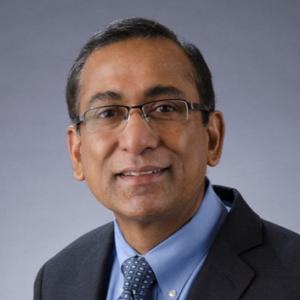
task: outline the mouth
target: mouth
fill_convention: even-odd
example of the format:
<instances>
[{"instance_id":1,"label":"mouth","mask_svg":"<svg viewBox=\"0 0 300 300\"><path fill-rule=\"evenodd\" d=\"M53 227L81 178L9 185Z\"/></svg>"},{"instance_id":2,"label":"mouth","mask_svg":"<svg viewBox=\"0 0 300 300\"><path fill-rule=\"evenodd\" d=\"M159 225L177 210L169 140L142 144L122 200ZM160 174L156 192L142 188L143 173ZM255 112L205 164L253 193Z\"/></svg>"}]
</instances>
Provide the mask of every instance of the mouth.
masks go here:
<instances>
[{"instance_id":1,"label":"mouth","mask_svg":"<svg viewBox=\"0 0 300 300\"><path fill-rule=\"evenodd\" d=\"M164 169L165 168L161 168L152 170L144 171L126 171L122 173L121 174L121 175L126 176L140 176L153 174L157 174L161 173Z\"/></svg>"},{"instance_id":2,"label":"mouth","mask_svg":"<svg viewBox=\"0 0 300 300\"><path fill-rule=\"evenodd\" d=\"M123 170L115 175L115 176L120 178L126 180L132 181L136 183L148 183L153 181L158 177L159 177L164 174L164 173L170 169L170 167L162 167L164 168L158 167L146 167L144 168L137 169L131 168L133 169L130 168Z\"/></svg>"}]
</instances>

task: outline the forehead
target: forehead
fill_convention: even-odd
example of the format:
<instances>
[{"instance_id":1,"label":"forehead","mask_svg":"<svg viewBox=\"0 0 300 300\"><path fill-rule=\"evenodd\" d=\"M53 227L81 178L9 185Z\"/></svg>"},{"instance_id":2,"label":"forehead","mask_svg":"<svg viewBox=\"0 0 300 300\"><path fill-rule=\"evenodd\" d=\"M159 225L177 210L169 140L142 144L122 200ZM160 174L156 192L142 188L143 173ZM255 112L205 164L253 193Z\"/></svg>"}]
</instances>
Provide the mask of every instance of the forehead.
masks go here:
<instances>
[{"instance_id":1,"label":"forehead","mask_svg":"<svg viewBox=\"0 0 300 300\"><path fill-rule=\"evenodd\" d=\"M111 91L118 92L125 97L140 98L142 93L153 86L173 86L179 89L196 91L194 69L189 59L182 49L172 41L161 38L131 39L114 43L94 51L87 59L81 73L79 87L80 87L79 94L80 102L86 103L87 98L91 97L93 93Z\"/></svg>"}]
</instances>

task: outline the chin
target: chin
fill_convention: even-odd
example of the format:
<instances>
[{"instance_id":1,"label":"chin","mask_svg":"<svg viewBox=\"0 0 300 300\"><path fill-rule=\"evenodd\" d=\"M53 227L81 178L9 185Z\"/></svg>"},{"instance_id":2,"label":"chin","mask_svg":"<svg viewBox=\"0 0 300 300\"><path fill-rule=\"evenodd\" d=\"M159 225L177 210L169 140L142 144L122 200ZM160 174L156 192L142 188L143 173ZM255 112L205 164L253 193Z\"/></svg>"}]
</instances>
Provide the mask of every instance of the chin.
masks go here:
<instances>
[{"instance_id":1,"label":"chin","mask_svg":"<svg viewBox=\"0 0 300 300\"><path fill-rule=\"evenodd\" d=\"M115 216L124 220L142 223L151 223L164 219L164 215L166 215L165 211L156 207L144 207L139 206L141 207L135 207L135 209L130 208L129 210L115 212Z\"/></svg>"}]
</instances>

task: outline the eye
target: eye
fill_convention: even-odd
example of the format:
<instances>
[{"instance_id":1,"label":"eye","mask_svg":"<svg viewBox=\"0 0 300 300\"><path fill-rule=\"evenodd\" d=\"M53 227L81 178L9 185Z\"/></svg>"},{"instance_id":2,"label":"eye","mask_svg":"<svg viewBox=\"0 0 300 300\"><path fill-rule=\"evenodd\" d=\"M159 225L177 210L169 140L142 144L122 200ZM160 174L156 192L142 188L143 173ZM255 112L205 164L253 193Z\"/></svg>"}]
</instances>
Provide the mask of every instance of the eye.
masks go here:
<instances>
[{"instance_id":1,"label":"eye","mask_svg":"<svg viewBox=\"0 0 300 300\"><path fill-rule=\"evenodd\" d=\"M101 121L99 120L107 120L114 119L123 118L126 113L126 110L120 106L116 106L107 106L95 108L95 109L90 111L90 119Z\"/></svg>"},{"instance_id":2,"label":"eye","mask_svg":"<svg viewBox=\"0 0 300 300\"><path fill-rule=\"evenodd\" d=\"M100 123L109 122L116 122L125 118L127 110L126 112L123 107L117 106L104 106L102 107L98 107L90 110L85 114L85 118L86 122L98 122L96 123L102 122Z\"/></svg>"},{"instance_id":3,"label":"eye","mask_svg":"<svg viewBox=\"0 0 300 300\"><path fill-rule=\"evenodd\" d=\"M168 99L170 100L166 100L156 101L150 102L146 108L147 116L154 120L177 120L186 119L187 111L187 109L184 101L178 100L173 99L175 100Z\"/></svg>"},{"instance_id":4,"label":"eye","mask_svg":"<svg viewBox=\"0 0 300 300\"><path fill-rule=\"evenodd\" d=\"M118 112L119 111L115 108L101 108L103 109L99 109L96 113L95 116L97 119L101 119L112 118L116 116Z\"/></svg>"},{"instance_id":5,"label":"eye","mask_svg":"<svg viewBox=\"0 0 300 300\"><path fill-rule=\"evenodd\" d=\"M153 111L161 113L165 113L176 112L178 109L175 104L171 103L160 103L162 104L158 104L158 105L153 107Z\"/></svg>"},{"instance_id":6,"label":"eye","mask_svg":"<svg viewBox=\"0 0 300 300\"><path fill-rule=\"evenodd\" d=\"M121 124L124 119L126 119L127 109L126 107L118 105L110 105L112 106L108 106L96 107L91 109L86 112L85 117L85 122L87 127L90 132L94 132L99 130L112 129L116 127Z\"/></svg>"}]
</instances>

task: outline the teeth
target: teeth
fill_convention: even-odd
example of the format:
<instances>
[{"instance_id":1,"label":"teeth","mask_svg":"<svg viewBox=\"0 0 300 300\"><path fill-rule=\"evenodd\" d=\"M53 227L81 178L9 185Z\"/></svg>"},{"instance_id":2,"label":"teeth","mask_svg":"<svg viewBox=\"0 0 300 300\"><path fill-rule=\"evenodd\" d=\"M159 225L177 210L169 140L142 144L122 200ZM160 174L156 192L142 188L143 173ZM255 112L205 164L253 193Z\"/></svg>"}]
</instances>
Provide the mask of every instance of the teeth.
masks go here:
<instances>
[{"instance_id":1,"label":"teeth","mask_svg":"<svg viewBox=\"0 0 300 300\"><path fill-rule=\"evenodd\" d=\"M131 171L123 173L123 175L128 176L139 176L153 174L159 173L161 170L162 169L158 169L154 170L144 171L139 172Z\"/></svg>"}]
</instances>

